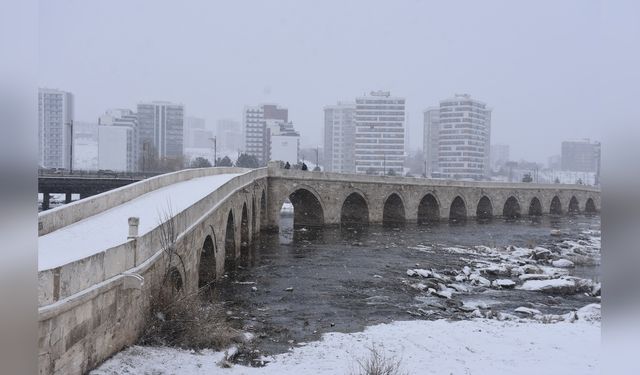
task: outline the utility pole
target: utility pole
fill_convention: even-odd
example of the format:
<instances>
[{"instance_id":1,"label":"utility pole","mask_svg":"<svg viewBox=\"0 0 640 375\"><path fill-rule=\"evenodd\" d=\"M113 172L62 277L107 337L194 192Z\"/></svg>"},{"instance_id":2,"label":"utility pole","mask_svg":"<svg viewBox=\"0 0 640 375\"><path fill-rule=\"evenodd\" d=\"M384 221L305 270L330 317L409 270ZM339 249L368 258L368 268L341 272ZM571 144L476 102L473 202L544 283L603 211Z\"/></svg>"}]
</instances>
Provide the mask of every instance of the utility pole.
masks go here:
<instances>
[{"instance_id":1,"label":"utility pole","mask_svg":"<svg viewBox=\"0 0 640 375\"><path fill-rule=\"evenodd\" d=\"M73 172L73 147L74 143L73 128L73 119L70 123L70 152L69 169L71 175Z\"/></svg>"}]
</instances>

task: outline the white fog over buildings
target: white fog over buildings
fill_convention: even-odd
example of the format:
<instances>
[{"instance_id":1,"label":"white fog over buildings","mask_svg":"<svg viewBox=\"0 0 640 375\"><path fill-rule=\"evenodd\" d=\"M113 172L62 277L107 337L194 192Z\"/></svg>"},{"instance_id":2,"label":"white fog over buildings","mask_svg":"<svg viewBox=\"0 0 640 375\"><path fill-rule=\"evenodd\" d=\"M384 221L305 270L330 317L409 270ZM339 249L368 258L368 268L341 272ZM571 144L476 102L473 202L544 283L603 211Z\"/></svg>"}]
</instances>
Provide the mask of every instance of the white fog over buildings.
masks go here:
<instances>
[{"instance_id":1,"label":"white fog over buildings","mask_svg":"<svg viewBox=\"0 0 640 375\"><path fill-rule=\"evenodd\" d=\"M133 172L138 170L138 136L137 117L136 113L129 109L110 109L98 118L98 169L101 169L126 172Z\"/></svg>"},{"instance_id":2,"label":"white fog over buildings","mask_svg":"<svg viewBox=\"0 0 640 375\"><path fill-rule=\"evenodd\" d=\"M326 171L342 173L355 173L355 113L356 107L355 103L349 102L338 102L337 105L332 105L324 107L324 166Z\"/></svg>"},{"instance_id":3,"label":"white fog over buildings","mask_svg":"<svg viewBox=\"0 0 640 375\"><path fill-rule=\"evenodd\" d=\"M423 150L427 156L434 152L434 146L437 142L437 170L432 171L431 176L441 178L482 180L488 178L490 167L491 108L490 110L485 103L471 98L469 94L456 94L454 97L442 100L437 111L434 109L425 111L425 117L438 116L438 125L434 125L432 121L425 118L425 125L429 124L429 129L425 129L432 139L426 139L424 143L427 149ZM433 131L435 127L439 128L437 132Z\"/></svg>"},{"instance_id":4,"label":"white fog over buildings","mask_svg":"<svg viewBox=\"0 0 640 375\"><path fill-rule=\"evenodd\" d=\"M499 168L504 166L509 160L510 154L510 149L508 145L495 144L497 145L491 145L490 156L490 166L495 170L499 169Z\"/></svg>"},{"instance_id":5,"label":"white fog over buildings","mask_svg":"<svg viewBox=\"0 0 640 375\"><path fill-rule=\"evenodd\" d=\"M38 136L39 166L46 168L58 168L71 169L73 158L73 131L74 109L74 99L71 93L55 89L40 88L38 94Z\"/></svg>"},{"instance_id":6,"label":"white fog over buildings","mask_svg":"<svg viewBox=\"0 0 640 375\"><path fill-rule=\"evenodd\" d=\"M355 122L356 129L355 134L355 164L357 173L368 173L379 174L388 173L392 170L397 174L402 174L404 165L405 153L405 98L391 96L389 91L376 91L356 99Z\"/></svg>"},{"instance_id":7,"label":"white fog over buildings","mask_svg":"<svg viewBox=\"0 0 640 375\"><path fill-rule=\"evenodd\" d=\"M164 159L177 159L182 158L183 154L184 110L184 105L161 101L154 101L149 103L141 103L137 105L138 127L138 154L141 161L144 164L151 158ZM144 171L145 165L142 166Z\"/></svg>"},{"instance_id":8,"label":"white fog over buildings","mask_svg":"<svg viewBox=\"0 0 640 375\"><path fill-rule=\"evenodd\" d=\"M565 171L586 172L596 172L599 165L601 147L599 142L591 142L588 138L579 140L563 141L561 147L561 169Z\"/></svg>"},{"instance_id":9,"label":"white fog over buildings","mask_svg":"<svg viewBox=\"0 0 640 375\"><path fill-rule=\"evenodd\" d=\"M184 139L183 146L185 149L190 148L211 148L211 139L213 136L213 132L207 129L205 119L191 116L184 116Z\"/></svg>"},{"instance_id":10,"label":"white fog over buildings","mask_svg":"<svg viewBox=\"0 0 640 375\"><path fill-rule=\"evenodd\" d=\"M232 156L244 150L244 144L243 139L242 126L240 122L232 119L219 119L216 124L216 129L217 147L226 155Z\"/></svg>"},{"instance_id":11,"label":"white fog over buildings","mask_svg":"<svg viewBox=\"0 0 640 375\"><path fill-rule=\"evenodd\" d=\"M553 155L548 158L547 167L552 170L561 170L561 155Z\"/></svg>"},{"instance_id":12,"label":"white fog over buildings","mask_svg":"<svg viewBox=\"0 0 640 375\"><path fill-rule=\"evenodd\" d=\"M245 152L257 158L260 165L265 165L270 159L270 153L271 139L270 129L275 127L273 124L288 123L288 110L273 104L264 104L259 106L255 106L245 107L243 114L243 131L245 143Z\"/></svg>"},{"instance_id":13,"label":"white fog over buildings","mask_svg":"<svg viewBox=\"0 0 640 375\"><path fill-rule=\"evenodd\" d=\"M438 162L439 134L439 116L440 114L439 107L430 107L423 112L424 117L423 146L423 151L425 159L425 175L430 178L439 172Z\"/></svg>"}]
</instances>

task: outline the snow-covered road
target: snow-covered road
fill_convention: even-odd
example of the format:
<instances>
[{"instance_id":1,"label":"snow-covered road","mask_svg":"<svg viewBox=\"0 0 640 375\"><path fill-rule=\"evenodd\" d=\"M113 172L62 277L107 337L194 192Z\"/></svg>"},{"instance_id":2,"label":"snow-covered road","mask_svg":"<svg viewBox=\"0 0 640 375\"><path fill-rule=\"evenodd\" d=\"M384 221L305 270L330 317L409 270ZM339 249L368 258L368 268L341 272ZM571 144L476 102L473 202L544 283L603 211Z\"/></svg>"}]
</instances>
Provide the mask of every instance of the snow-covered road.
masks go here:
<instances>
[{"instance_id":1,"label":"snow-covered road","mask_svg":"<svg viewBox=\"0 0 640 375\"><path fill-rule=\"evenodd\" d=\"M322 340L298 347L287 353L268 358L271 362L264 367L255 368L236 365L225 370L218 365L225 354L206 350L200 353L178 349L134 346L121 352L92 372L91 375L132 374L182 374L186 375L205 374L339 374L360 373L357 362L369 356L369 348L373 346L386 357L400 361L401 373L416 374L543 374L584 375L600 373L600 322L587 322L544 324L536 322L519 322L475 319L470 321L412 321L396 322L369 327L364 332L348 334L338 333L325 334Z\"/></svg>"},{"instance_id":2,"label":"snow-covered road","mask_svg":"<svg viewBox=\"0 0 640 375\"><path fill-rule=\"evenodd\" d=\"M157 226L164 212L178 213L200 200L231 179L240 174L223 174L196 178L177 183L149 192L123 204L45 235L38 238L38 271L54 268L92 255L123 243L127 241L128 229L128 218L133 216L140 217L139 235L143 235Z\"/></svg>"}]
</instances>

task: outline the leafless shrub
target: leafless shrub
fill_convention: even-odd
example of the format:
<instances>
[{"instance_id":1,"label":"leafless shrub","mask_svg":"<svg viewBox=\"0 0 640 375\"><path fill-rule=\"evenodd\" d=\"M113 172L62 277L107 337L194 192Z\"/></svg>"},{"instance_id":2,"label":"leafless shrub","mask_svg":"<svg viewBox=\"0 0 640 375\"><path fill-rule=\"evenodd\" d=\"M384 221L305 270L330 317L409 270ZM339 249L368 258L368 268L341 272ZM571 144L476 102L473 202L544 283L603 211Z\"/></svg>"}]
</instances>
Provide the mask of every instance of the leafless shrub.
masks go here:
<instances>
[{"instance_id":1,"label":"leafless shrub","mask_svg":"<svg viewBox=\"0 0 640 375\"><path fill-rule=\"evenodd\" d=\"M160 243L164 255L162 281L151 293L149 315L140 341L142 345L171 346L196 349L208 348L219 349L227 347L238 334L228 321L225 313L221 307L203 299L204 289L199 289L191 293L186 293L186 285L181 276L187 274L184 260L177 250L176 242L179 228L178 222L170 208L161 213L160 222Z\"/></svg>"},{"instance_id":2,"label":"leafless shrub","mask_svg":"<svg viewBox=\"0 0 640 375\"><path fill-rule=\"evenodd\" d=\"M229 346L238 335L239 331L233 328L228 320L224 311L220 306L201 300L200 293L191 294L177 298L168 293L156 293L151 303L149 317L143 334L141 338L141 345L170 346L194 349L210 348L219 350Z\"/></svg>"},{"instance_id":3,"label":"leafless shrub","mask_svg":"<svg viewBox=\"0 0 640 375\"><path fill-rule=\"evenodd\" d=\"M388 357L383 353L374 345L369 348L369 354L367 357L358 359L356 361L358 368L352 375L398 375L407 374L401 371L401 359L393 357Z\"/></svg>"},{"instance_id":4,"label":"leafless shrub","mask_svg":"<svg viewBox=\"0 0 640 375\"><path fill-rule=\"evenodd\" d=\"M162 281L163 286L172 279L172 272L176 264L180 266L183 276L186 272L186 268L184 260L178 251L176 241L179 233L178 232L179 223L172 210L170 202L168 202L166 209L159 214L160 227L160 245L164 255L164 269Z\"/></svg>"}]
</instances>

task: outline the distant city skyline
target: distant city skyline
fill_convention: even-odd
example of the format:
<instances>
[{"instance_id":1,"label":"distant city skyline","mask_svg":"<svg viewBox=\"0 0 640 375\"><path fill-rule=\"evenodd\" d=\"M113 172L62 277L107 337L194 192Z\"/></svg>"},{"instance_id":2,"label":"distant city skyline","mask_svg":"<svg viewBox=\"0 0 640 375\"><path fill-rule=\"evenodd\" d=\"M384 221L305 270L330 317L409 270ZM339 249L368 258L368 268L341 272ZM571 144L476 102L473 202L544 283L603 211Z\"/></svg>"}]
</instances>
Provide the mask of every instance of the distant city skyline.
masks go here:
<instances>
[{"instance_id":1,"label":"distant city skyline","mask_svg":"<svg viewBox=\"0 0 640 375\"><path fill-rule=\"evenodd\" d=\"M415 2L285 2L279 7L259 2L252 4L252 13L241 3L190 2L181 4L145 1L129 2L115 0L107 3L79 2L41 2L40 7L39 85L73 92L76 98L76 120L93 121L106 108L133 108L138 101L159 98L186 105L185 114L204 118L211 127L222 117L239 120L244 106L253 103L281 103L287 107L301 134L303 147L321 144L324 105L366 93L374 88L391 91L405 98L410 138L409 149L421 148L422 110L444 97L465 92L492 104L492 142L511 145L512 158L545 162L550 155L559 154L561 140L576 138L603 139L604 126L597 110L602 107L597 83L600 70L598 37L601 7L598 1L537 2L528 4L493 1L467 3L463 8L453 3ZM179 29L159 26L188 18ZM455 28L450 19L439 15L456 13ZM141 14L154 21L141 26ZM371 11L364 17L361 8L366 5Z\"/></svg>"}]
</instances>

